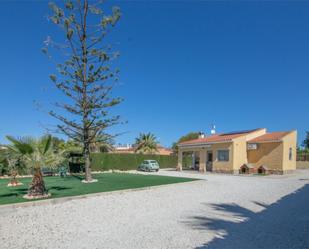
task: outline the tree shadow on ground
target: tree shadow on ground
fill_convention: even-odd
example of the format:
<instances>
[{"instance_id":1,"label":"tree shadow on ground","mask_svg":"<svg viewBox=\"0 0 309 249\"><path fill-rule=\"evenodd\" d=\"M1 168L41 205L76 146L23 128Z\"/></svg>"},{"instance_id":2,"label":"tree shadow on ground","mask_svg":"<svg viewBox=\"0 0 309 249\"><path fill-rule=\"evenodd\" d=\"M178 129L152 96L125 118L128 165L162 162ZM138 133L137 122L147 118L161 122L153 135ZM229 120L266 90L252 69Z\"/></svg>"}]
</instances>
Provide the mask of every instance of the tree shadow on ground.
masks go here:
<instances>
[{"instance_id":1,"label":"tree shadow on ground","mask_svg":"<svg viewBox=\"0 0 309 249\"><path fill-rule=\"evenodd\" d=\"M2 194L1 193L0 198L3 197L18 197L18 196L27 194L28 190L28 188L24 187L22 188L18 187L20 188L13 189L12 188L10 193Z\"/></svg>"},{"instance_id":2,"label":"tree shadow on ground","mask_svg":"<svg viewBox=\"0 0 309 249\"><path fill-rule=\"evenodd\" d=\"M19 194L15 192L13 193L4 194L0 195L0 199L2 197L18 197L19 195Z\"/></svg>"},{"instance_id":3,"label":"tree shadow on ground","mask_svg":"<svg viewBox=\"0 0 309 249\"><path fill-rule=\"evenodd\" d=\"M84 178L85 177L81 175L71 174L71 176L79 180L83 180Z\"/></svg>"},{"instance_id":4,"label":"tree shadow on ground","mask_svg":"<svg viewBox=\"0 0 309 249\"><path fill-rule=\"evenodd\" d=\"M54 186L53 187L49 187L48 190L56 190L58 191L71 189L73 188L68 187Z\"/></svg>"},{"instance_id":5,"label":"tree shadow on ground","mask_svg":"<svg viewBox=\"0 0 309 249\"><path fill-rule=\"evenodd\" d=\"M235 249L253 249L257 248L262 249L278 248L282 249L293 248L309 248L309 185L307 184L295 192L282 198L275 203L270 205L258 202L253 203L265 208L263 211L256 213L240 206L236 204L215 204L211 205L211 209L217 213L216 218L204 216L194 216L192 226L197 229L210 230L218 234L213 240L197 248L226 249L224 248Z\"/></svg>"}]
</instances>

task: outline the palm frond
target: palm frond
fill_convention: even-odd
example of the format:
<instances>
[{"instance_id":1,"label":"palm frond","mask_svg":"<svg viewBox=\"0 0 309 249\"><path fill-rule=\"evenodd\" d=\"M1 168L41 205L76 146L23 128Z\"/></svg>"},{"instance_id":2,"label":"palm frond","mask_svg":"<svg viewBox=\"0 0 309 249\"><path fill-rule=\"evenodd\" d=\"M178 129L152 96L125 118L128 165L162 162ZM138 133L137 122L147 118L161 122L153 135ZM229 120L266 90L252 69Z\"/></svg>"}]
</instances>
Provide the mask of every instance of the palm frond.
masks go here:
<instances>
[{"instance_id":1,"label":"palm frond","mask_svg":"<svg viewBox=\"0 0 309 249\"><path fill-rule=\"evenodd\" d=\"M42 154L46 154L50 149L52 145L52 137L49 135L47 135L45 136L40 139L40 143L42 144L43 148Z\"/></svg>"},{"instance_id":2,"label":"palm frond","mask_svg":"<svg viewBox=\"0 0 309 249\"><path fill-rule=\"evenodd\" d=\"M52 147L53 145L52 138L49 134L38 139L31 137L26 137L16 138L11 136L7 136L7 139L12 143L7 146L9 152L12 156L20 158L26 163L28 167L35 168L44 166L50 167L54 167L58 166L61 162L65 160L65 156L64 153L60 152L55 153Z\"/></svg>"},{"instance_id":3,"label":"palm frond","mask_svg":"<svg viewBox=\"0 0 309 249\"><path fill-rule=\"evenodd\" d=\"M13 151L18 152L22 154L30 154L34 152L33 148L31 144L24 139L26 138L15 138L12 136L6 136L6 138L13 144L7 147Z\"/></svg>"},{"instance_id":4,"label":"palm frond","mask_svg":"<svg viewBox=\"0 0 309 249\"><path fill-rule=\"evenodd\" d=\"M141 133L137 139L136 137L135 148L135 152L138 153L148 153L152 154L158 151L157 147L158 143L156 138L155 135L149 132L150 133Z\"/></svg>"}]
</instances>

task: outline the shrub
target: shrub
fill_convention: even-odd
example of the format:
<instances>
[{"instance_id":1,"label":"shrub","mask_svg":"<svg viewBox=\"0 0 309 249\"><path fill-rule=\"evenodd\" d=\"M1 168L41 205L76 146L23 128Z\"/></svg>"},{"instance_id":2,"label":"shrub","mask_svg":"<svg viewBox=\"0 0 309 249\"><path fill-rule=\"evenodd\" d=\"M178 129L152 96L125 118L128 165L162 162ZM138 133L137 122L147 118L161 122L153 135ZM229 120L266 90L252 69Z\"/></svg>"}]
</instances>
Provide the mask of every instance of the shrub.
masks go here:
<instances>
[{"instance_id":1,"label":"shrub","mask_svg":"<svg viewBox=\"0 0 309 249\"><path fill-rule=\"evenodd\" d=\"M178 160L177 156L171 155L157 155L135 154L128 154L98 153L94 153L91 155L92 165L92 170L97 171L104 171L113 169L122 170L133 170L137 168L139 164L141 164L143 160L156 160L160 164L160 168L175 168ZM183 158L184 164L189 164L191 157Z\"/></svg>"},{"instance_id":2,"label":"shrub","mask_svg":"<svg viewBox=\"0 0 309 249\"><path fill-rule=\"evenodd\" d=\"M2 176L8 174L8 166L3 162L4 163L0 163L0 176Z\"/></svg>"}]
</instances>

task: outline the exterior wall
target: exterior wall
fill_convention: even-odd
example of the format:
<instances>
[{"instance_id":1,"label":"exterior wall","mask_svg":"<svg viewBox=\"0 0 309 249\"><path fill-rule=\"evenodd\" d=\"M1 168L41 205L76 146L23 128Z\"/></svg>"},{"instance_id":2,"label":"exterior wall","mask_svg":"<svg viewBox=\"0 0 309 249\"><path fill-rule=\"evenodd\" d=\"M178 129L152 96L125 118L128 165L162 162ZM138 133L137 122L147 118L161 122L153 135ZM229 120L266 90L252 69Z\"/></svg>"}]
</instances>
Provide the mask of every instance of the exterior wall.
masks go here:
<instances>
[{"instance_id":1,"label":"exterior wall","mask_svg":"<svg viewBox=\"0 0 309 249\"><path fill-rule=\"evenodd\" d=\"M296 142L297 144L297 133L298 132L294 131L290 133L283 138L283 172L288 172L296 170L296 165L297 147ZM289 160L289 149L292 148L292 160Z\"/></svg>"},{"instance_id":2,"label":"exterior wall","mask_svg":"<svg viewBox=\"0 0 309 249\"><path fill-rule=\"evenodd\" d=\"M108 152L110 153L125 154L134 154L135 153L134 150L130 149L126 150L123 149L119 150L117 149L113 151Z\"/></svg>"},{"instance_id":3,"label":"exterior wall","mask_svg":"<svg viewBox=\"0 0 309 249\"><path fill-rule=\"evenodd\" d=\"M224 173L233 173L233 149L233 143L220 143L216 144L212 144L211 148L206 149L213 152L213 172ZM218 150L229 150L229 161L225 162L222 162L218 161Z\"/></svg>"},{"instance_id":4,"label":"exterior wall","mask_svg":"<svg viewBox=\"0 0 309 249\"><path fill-rule=\"evenodd\" d=\"M256 150L248 150L247 153L248 159L248 163L250 163L254 164L255 168L259 168L260 166L264 165L271 171L269 172L278 173L282 173L283 169L283 142L267 142L263 143L258 143L257 148Z\"/></svg>"},{"instance_id":5,"label":"exterior wall","mask_svg":"<svg viewBox=\"0 0 309 249\"><path fill-rule=\"evenodd\" d=\"M233 156L234 160L233 161L233 169L234 173L238 173L241 166L248 163L247 154L247 140L245 137L242 137L235 139L233 145Z\"/></svg>"},{"instance_id":6,"label":"exterior wall","mask_svg":"<svg viewBox=\"0 0 309 249\"><path fill-rule=\"evenodd\" d=\"M250 133L244 136L242 136L233 140L233 146L232 150L233 156L232 155L233 161L233 165L232 167L233 173L239 173L239 170L241 166L248 163L247 150L247 141L265 134L266 133L266 129L264 128Z\"/></svg>"},{"instance_id":7,"label":"exterior wall","mask_svg":"<svg viewBox=\"0 0 309 249\"><path fill-rule=\"evenodd\" d=\"M294 131L283 137L282 142L271 142L257 143L257 150L248 150L247 152L248 158L248 162L254 164L256 169L263 165L265 165L271 173L288 173L294 171L296 168L296 145L297 135L296 131ZM289 160L289 149L292 148L292 160Z\"/></svg>"},{"instance_id":8,"label":"exterior wall","mask_svg":"<svg viewBox=\"0 0 309 249\"><path fill-rule=\"evenodd\" d=\"M170 155L174 152L172 150L164 148L159 148L157 153L155 154L162 155Z\"/></svg>"}]
</instances>

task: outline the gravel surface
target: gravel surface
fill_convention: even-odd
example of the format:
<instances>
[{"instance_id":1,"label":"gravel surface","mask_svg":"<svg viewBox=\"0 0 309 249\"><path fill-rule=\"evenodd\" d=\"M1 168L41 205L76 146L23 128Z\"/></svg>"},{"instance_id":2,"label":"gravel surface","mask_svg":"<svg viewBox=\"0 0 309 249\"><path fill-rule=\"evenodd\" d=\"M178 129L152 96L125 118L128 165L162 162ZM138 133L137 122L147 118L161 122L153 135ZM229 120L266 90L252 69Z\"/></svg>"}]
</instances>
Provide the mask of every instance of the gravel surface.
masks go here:
<instances>
[{"instance_id":1,"label":"gravel surface","mask_svg":"<svg viewBox=\"0 0 309 249\"><path fill-rule=\"evenodd\" d=\"M74 249L83 248L140 248L144 249L151 248L238 248L309 248L309 170L299 170L295 174L286 176L238 176L209 174L203 175L194 173L169 171L160 171L159 175L184 176L200 178L204 180L167 186L146 190L118 193L70 201L62 203L20 208L0 208L0 249L27 248L70 248Z\"/></svg>"}]
</instances>

